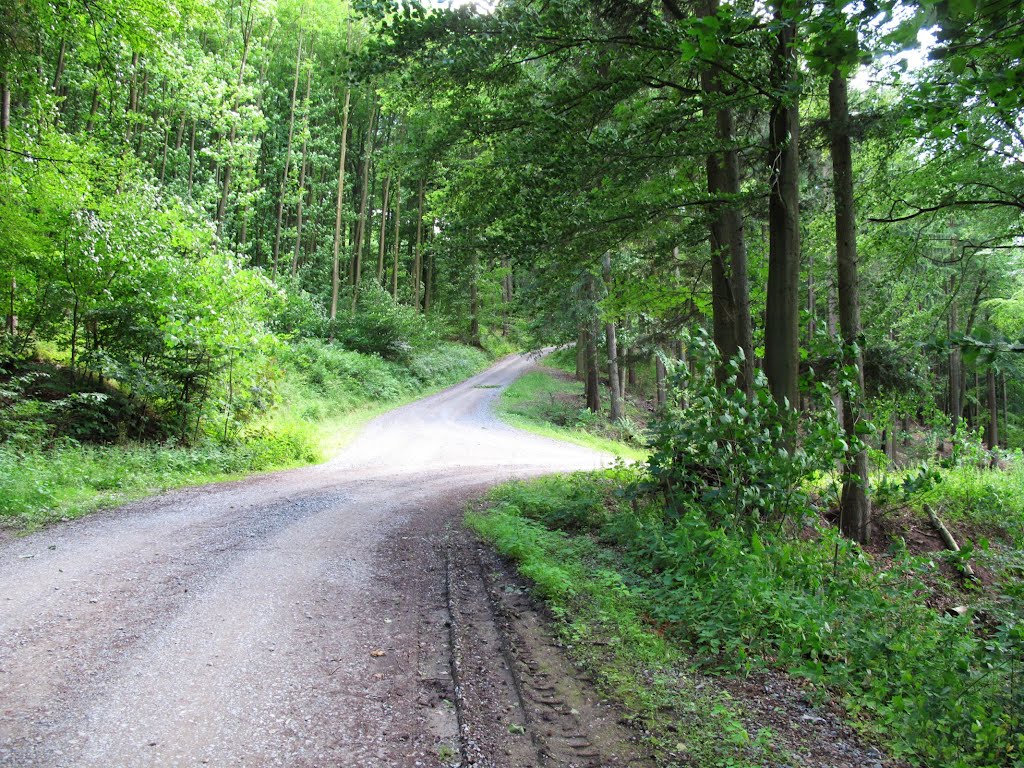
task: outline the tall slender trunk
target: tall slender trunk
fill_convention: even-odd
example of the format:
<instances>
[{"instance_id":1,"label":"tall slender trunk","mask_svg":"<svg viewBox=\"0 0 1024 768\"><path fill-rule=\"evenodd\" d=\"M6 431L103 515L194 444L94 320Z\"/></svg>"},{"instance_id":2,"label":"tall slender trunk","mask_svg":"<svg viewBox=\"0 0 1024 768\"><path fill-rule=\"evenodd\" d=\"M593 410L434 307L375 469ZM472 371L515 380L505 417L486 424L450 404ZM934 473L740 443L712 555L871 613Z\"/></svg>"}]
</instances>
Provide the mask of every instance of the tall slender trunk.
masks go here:
<instances>
[{"instance_id":1,"label":"tall slender trunk","mask_svg":"<svg viewBox=\"0 0 1024 768\"><path fill-rule=\"evenodd\" d=\"M272 272L276 275L278 267L280 247L281 230L285 195L290 170L298 87L302 60L303 30L300 23L290 105L288 135L285 150L285 162L278 197L274 243L272 251ZM336 232L335 240L337 249L338 236ZM347 97L346 99L346 116L347 114ZM346 98L349 93L346 88ZM341 205L339 196L339 210Z\"/></svg>"},{"instance_id":2,"label":"tall slender trunk","mask_svg":"<svg viewBox=\"0 0 1024 768\"><path fill-rule=\"evenodd\" d=\"M233 121L230 130L228 140L228 156L223 169L222 190L216 216L218 237L222 234L231 189L232 175L232 155L237 132L237 121ZM239 93L244 81L245 72L249 53L254 22L253 5L253 0L249 0L246 13L246 18L243 24L243 50L238 73L235 93L232 104L232 112L237 113L239 105Z\"/></svg>"},{"instance_id":3,"label":"tall slender trunk","mask_svg":"<svg viewBox=\"0 0 1024 768\"><path fill-rule=\"evenodd\" d=\"M387 215L389 206L391 175L387 173L384 183L382 193L382 212L379 233L377 272L377 282L382 285L384 284L386 241Z\"/></svg>"},{"instance_id":4,"label":"tall slender trunk","mask_svg":"<svg viewBox=\"0 0 1024 768\"><path fill-rule=\"evenodd\" d=\"M137 74L140 57L139 52L133 52L131 62L131 70L132 72L130 81L128 102L126 110L127 116L127 122L125 134L125 139L126 143L130 142L133 136L134 128L131 116L136 110L138 89Z\"/></svg>"},{"instance_id":5,"label":"tall slender trunk","mask_svg":"<svg viewBox=\"0 0 1024 768\"><path fill-rule=\"evenodd\" d=\"M470 286L470 342L477 346L481 346L480 323L480 309L478 283L479 279L480 264L478 252L474 249L472 253L471 263Z\"/></svg>"},{"instance_id":6,"label":"tall slender trunk","mask_svg":"<svg viewBox=\"0 0 1024 768\"><path fill-rule=\"evenodd\" d=\"M189 149L189 164L187 184L187 191L190 198L192 194L195 162L195 145L197 122L196 118L192 118Z\"/></svg>"},{"instance_id":7,"label":"tall slender trunk","mask_svg":"<svg viewBox=\"0 0 1024 768\"><path fill-rule=\"evenodd\" d=\"M1007 386L1005 372L1000 371L999 377L1002 394L1003 428L1002 439L1002 447L1008 447L1009 426L1008 415L1008 399Z\"/></svg>"},{"instance_id":8,"label":"tall slender trunk","mask_svg":"<svg viewBox=\"0 0 1024 768\"><path fill-rule=\"evenodd\" d=\"M374 91L371 98L371 104L364 147L361 177L360 204L355 237L355 253L353 265L353 288L352 311L355 311L362 274L362 255L368 220L369 174L373 151L375 125L377 109L377 95Z\"/></svg>"},{"instance_id":9,"label":"tall slender trunk","mask_svg":"<svg viewBox=\"0 0 1024 768\"><path fill-rule=\"evenodd\" d=\"M418 189L418 200L415 249L413 264L412 286L413 290L413 306L417 311L421 309L420 296L422 269L422 230L424 199L424 191L425 181L420 179ZM474 276L474 286L476 278Z\"/></svg>"},{"instance_id":10,"label":"tall slender trunk","mask_svg":"<svg viewBox=\"0 0 1024 768\"><path fill-rule=\"evenodd\" d=\"M347 146L348 126L351 92L347 87L344 92L343 103L341 137L339 153L338 178L336 201L336 210L333 245L332 270L332 295L330 311L330 339L333 340L336 320L341 278L340 273L340 251L343 228L343 219L342 215L343 207L345 169Z\"/></svg>"},{"instance_id":11,"label":"tall slender trunk","mask_svg":"<svg viewBox=\"0 0 1024 768\"><path fill-rule=\"evenodd\" d=\"M949 355L949 394L948 403L952 434L956 434L962 413L961 398L961 359L960 348L953 341L958 332L958 317L956 295L957 289L955 276L951 276L949 284L950 300L947 321L947 330L951 345Z\"/></svg>"},{"instance_id":12,"label":"tall slender trunk","mask_svg":"<svg viewBox=\"0 0 1024 768\"><path fill-rule=\"evenodd\" d=\"M65 68L67 41L63 38L60 43L51 89L56 97L60 97L61 82ZM59 123L59 117L63 110L59 107L57 116L54 121Z\"/></svg>"},{"instance_id":13,"label":"tall slender trunk","mask_svg":"<svg viewBox=\"0 0 1024 768\"><path fill-rule=\"evenodd\" d=\"M986 437L986 445L990 450L999 446L999 436L998 417L999 411L995 371L993 366L989 365L986 373L987 395L987 404L989 413L988 426Z\"/></svg>"},{"instance_id":14,"label":"tall slender trunk","mask_svg":"<svg viewBox=\"0 0 1024 768\"><path fill-rule=\"evenodd\" d=\"M725 362L742 349L744 359L737 385L744 391L750 392L753 384L753 361L752 328L749 303L748 272L743 216L738 199L740 192L739 156L735 143L735 127L732 109L719 103L724 99L721 67L711 64L701 72L701 87L708 98L704 108L705 116L714 119L716 150L708 154L706 161L708 192L714 202L710 225L713 327L714 340L724 360L717 373L720 382L728 376ZM705 0L699 12L703 16L715 16L719 8L719 0Z\"/></svg>"},{"instance_id":15,"label":"tall slender trunk","mask_svg":"<svg viewBox=\"0 0 1024 768\"><path fill-rule=\"evenodd\" d=\"M434 248L429 248L427 252L427 263L425 268L424 285L424 314L430 314L431 308L433 288L434 258ZM428 242L432 237L433 229L428 232L427 238Z\"/></svg>"},{"instance_id":16,"label":"tall slender trunk","mask_svg":"<svg viewBox=\"0 0 1024 768\"><path fill-rule=\"evenodd\" d=\"M656 401L657 406L664 406L667 401L667 372L662 351L656 349L655 356Z\"/></svg>"},{"instance_id":17,"label":"tall slender trunk","mask_svg":"<svg viewBox=\"0 0 1024 768\"><path fill-rule=\"evenodd\" d=\"M401 226L401 176L396 177L395 203L394 220L394 239L391 290L392 299L397 300L399 277L399 268L401 237L400 224Z\"/></svg>"},{"instance_id":18,"label":"tall slender trunk","mask_svg":"<svg viewBox=\"0 0 1024 768\"><path fill-rule=\"evenodd\" d=\"M832 75L829 86L830 131L835 209L836 248L837 252L839 317L845 363L856 367L855 397L845 399L843 410L843 422L850 447L859 442L856 432L857 423L863 419L863 359L857 342L861 331L860 318L858 264L856 234L856 217L846 77L837 68ZM844 479L841 499L840 526L842 533L849 538L866 544L870 538L871 509L867 493L868 467L866 449L848 450L845 458Z\"/></svg>"},{"instance_id":19,"label":"tall slender trunk","mask_svg":"<svg viewBox=\"0 0 1024 768\"><path fill-rule=\"evenodd\" d=\"M608 365L610 404L609 418L614 422L623 417L621 385L619 374L616 325L610 321L605 323L605 331ZM610 293L612 289L611 264L610 254L606 251L602 260L603 274L606 290Z\"/></svg>"},{"instance_id":20,"label":"tall slender trunk","mask_svg":"<svg viewBox=\"0 0 1024 768\"><path fill-rule=\"evenodd\" d=\"M597 328L598 323L594 308L594 298L593 277L588 275L588 304L591 315L586 321L586 375L585 392L586 406L591 412L598 413L600 409L599 372L597 342L598 333Z\"/></svg>"},{"instance_id":21,"label":"tall slender trunk","mask_svg":"<svg viewBox=\"0 0 1024 768\"><path fill-rule=\"evenodd\" d=\"M312 70L308 67L307 74L304 104L306 113L304 117L302 149L301 150L300 173L296 217L296 224L297 230L290 275L295 276L298 269L301 251L303 218L303 205L305 190L307 163L307 152L309 128L309 103L311 87L311 80Z\"/></svg>"},{"instance_id":22,"label":"tall slender trunk","mask_svg":"<svg viewBox=\"0 0 1024 768\"><path fill-rule=\"evenodd\" d=\"M6 69L0 73L0 140L5 148L8 144L11 115L11 94Z\"/></svg>"},{"instance_id":23,"label":"tall slender trunk","mask_svg":"<svg viewBox=\"0 0 1024 768\"><path fill-rule=\"evenodd\" d=\"M791 409L798 407L800 234L799 227L799 127L798 74L796 64L796 15L792 0L774 0L774 15L778 30L772 62L772 84L774 99L771 109L769 131L769 153L771 160L769 207L769 254L765 330L765 371L771 391L777 402Z\"/></svg>"}]
</instances>

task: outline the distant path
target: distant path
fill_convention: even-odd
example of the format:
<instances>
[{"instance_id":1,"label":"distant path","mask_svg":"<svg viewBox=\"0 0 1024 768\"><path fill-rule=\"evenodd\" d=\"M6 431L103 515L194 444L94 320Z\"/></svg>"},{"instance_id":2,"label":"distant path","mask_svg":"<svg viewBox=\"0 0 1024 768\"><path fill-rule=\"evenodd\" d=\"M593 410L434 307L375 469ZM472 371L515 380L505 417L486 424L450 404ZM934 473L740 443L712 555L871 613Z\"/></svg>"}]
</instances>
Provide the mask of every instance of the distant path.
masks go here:
<instances>
[{"instance_id":1,"label":"distant path","mask_svg":"<svg viewBox=\"0 0 1024 768\"><path fill-rule=\"evenodd\" d=\"M342 455L325 465L169 493L0 544L0 765L123 768L138 766L438 766L470 757L479 765L501 766L638 764L618 756L623 736L580 684L572 683L514 578L456 526L468 499L507 478L600 467L611 457L511 429L494 419L491 406L501 390L532 364L526 356L512 356L465 383L376 419Z\"/></svg>"}]
</instances>

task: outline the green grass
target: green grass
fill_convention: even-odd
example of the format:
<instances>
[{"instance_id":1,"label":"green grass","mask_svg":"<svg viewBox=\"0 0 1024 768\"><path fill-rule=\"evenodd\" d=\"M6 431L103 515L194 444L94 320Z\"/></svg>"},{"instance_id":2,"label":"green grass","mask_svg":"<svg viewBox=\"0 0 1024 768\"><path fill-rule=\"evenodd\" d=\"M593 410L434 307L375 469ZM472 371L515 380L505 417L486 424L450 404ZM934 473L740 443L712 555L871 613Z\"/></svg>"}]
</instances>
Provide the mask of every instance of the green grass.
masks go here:
<instances>
[{"instance_id":1,"label":"green grass","mask_svg":"<svg viewBox=\"0 0 1024 768\"><path fill-rule=\"evenodd\" d=\"M0 442L0 521L19 529L33 529L59 519L69 519L172 488L233 479L258 472L291 468L316 463L339 453L369 419L457 382L483 369L490 360L483 351L446 342L414 353L402 364L316 342L306 341L287 349L279 362L276 405L261 418L243 427L228 443L211 437L194 446L144 444L90 445L59 439L43 450L31 439Z\"/></svg>"},{"instance_id":2,"label":"green grass","mask_svg":"<svg viewBox=\"0 0 1024 768\"><path fill-rule=\"evenodd\" d=\"M511 425L543 436L566 441L611 454L626 460L643 461L647 459L647 451L637 444L642 438L638 429L627 422L626 426L609 424L603 416L572 405L568 398L578 397L581 385L556 373L554 369L542 368L524 375L511 384L502 394L497 407L498 415ZM635 441L631 444L625 441L626 437Z\"/></svg>"},{"instance_id":3,"label":"green grass","mask_svg":"<svg viewBox=\"0 0 1024 768\"><path fill-rule=\"evenodd\" d=\"M878 563L829 527L819 527L798 538L768 527L729 529L709 520L699 508L671 516L644 490L644 472L631 468L506 485L492 493L492 509L468 517L469 524L503 553L514 559L558 617L562 634L613 695L640 716L644 728L655 734L667 732L656 713L668 700L650 680L696 666L714 674L744 674L772 667L803 679L821 695L838 696L862 730L888 743L893 755L916 765L989 766L1015 765L1024 743L1021 728L1024 700L1014 682L1024 665L1023 590L1016 575L967 597L970 613L952 618L925 599L942 579L938 556L897 550ZM703 755L697 765L728 765L727 759L757 760L757 739L748 736L738 753ZM1004 549L1001 555L1019 575L1024 565ZM687 727L696 734L708 733L699 720ZM708 709L698 697L697 709Z\"/></svg>"},{"instance_id":4,"label":"green grass","mask_svg":"<svg viewBox=\"0 0 1024 768\"><path fill-rule=\"evenodd\" d=\"M603 516L603 490L588 476L578 475L503 486L493 493L489 510L467 515L467 524L500 552L514 560L521 574L532 582L536 595L546 601L556 618L556 630L574 660L592 674L601 693L620 703L657 753L659 765L710 768L740 768L763 765L782 756L772 746L770 732L752 733L745 727L728 696L698 683L696 677L684 671L690 667L687 656L650 626L646 596L634 588L620 555L584 531L594 518ZM552 513L561 523L553 528L538 518Z\"/></svg>"}]
</instances>

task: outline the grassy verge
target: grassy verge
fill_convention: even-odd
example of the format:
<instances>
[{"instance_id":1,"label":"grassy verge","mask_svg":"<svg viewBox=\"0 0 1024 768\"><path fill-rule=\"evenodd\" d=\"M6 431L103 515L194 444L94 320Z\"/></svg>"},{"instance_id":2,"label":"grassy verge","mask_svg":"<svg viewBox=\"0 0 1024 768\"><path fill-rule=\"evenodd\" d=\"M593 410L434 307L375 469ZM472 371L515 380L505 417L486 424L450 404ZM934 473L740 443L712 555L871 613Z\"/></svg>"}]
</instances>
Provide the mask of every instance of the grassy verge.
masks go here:
<instances>
[{"instance_id":1,"label":"grassy verge","mask_svg":"<svg viewBox=\"0 0 1024 768\"><path fill-rule=\"evenodd\" d=\"M469 525L515 562L555 611L563 637L596 675L606 691L635 712L662 750L665 762L706 766L762 764L774 735L745 730L729 702L696 690L681 670L700 668L712 675L744 675L772 669L790 674L821 697L838 699L862 731L887 743L892 754L918 766L1020 766L1024 735L1024 697L1017 681L1024 667L1022 552L1011 544L985 551L990 572L984 590L969 593L966 613L948 613L930 600L937 589L954 594L959 588L943 575L941 552L912 553L896 539L889 553L875 557L842 539L831 527L813 525L797 536L782 530L725 529L696 508L673 516L642 490L643 473L626 469L508 485L494 491L489 510L469 516ZM976 499L979 478L950 471L949 487L929 489L933 501L963 502L967 488ZM1024 517L1019 509L1007 512L1018 526ZM672 717L681 717L679 730L673 730Z\"/></svg>"},{"instance_id":2,"label":"grassy verge","mask_svg":"<svg viewBox=\"0 0 1024 768\"><path fill-rule=\"evenodd\" d=\"M402 364L316 342L304 342L288 348L279 359L276 404L260 418L247 425L229 441L209 438L194 446L146 444L90 445L61 439L44 449L25 440L0 444L0 521L16 528L32 529L58 519L69 519L171 488L232 479L258 472L289 468L318 462L337 454L367 421L380 414L459 381L485 368L490 358L479 350L455 344L439 344L429 350L416 351Z\"/></svg>"},{"instance_id":3,"label":"grassy verge","mask_svg":"<svg viewBox=\"0 0 1024 768\"><path fill-rule=\"evenodd\" d=\"M612 454L626 460L642 461L647 458L647 452L643 447L643 433L638 424L636 405L628 404L627 418L618 424L611 424L603 414L593 414L581 405L580 384L570 378L559 368L545 365L520 377L503 392L497 407L499 416L511 425L543 436L566 441Z\"/></svg>"},{"instance_id":4,"label":"grassy verge","mask_svg":"<svg viewBox=\"0 0 1024 768\"><path fill-rule=\"evenodd\" d=\"M646 596L634 586L635 578L621 552L604 542L593 527L597 519L605 517L604 495L617 484L617 470L597 474L544 478L534 482L509 484L493 491L487 510L468 514L466 523L499 551L516 562L521 573L533 583L536 594L548 604L557 619L556 630L574 660L593 674L600 692L621 704L658 755L658 765L730 768L785 763L769 728L753 732L743 722L734 701L691 672L691 659L663 633L652 630Z\"/></svg>"}]
</instances>

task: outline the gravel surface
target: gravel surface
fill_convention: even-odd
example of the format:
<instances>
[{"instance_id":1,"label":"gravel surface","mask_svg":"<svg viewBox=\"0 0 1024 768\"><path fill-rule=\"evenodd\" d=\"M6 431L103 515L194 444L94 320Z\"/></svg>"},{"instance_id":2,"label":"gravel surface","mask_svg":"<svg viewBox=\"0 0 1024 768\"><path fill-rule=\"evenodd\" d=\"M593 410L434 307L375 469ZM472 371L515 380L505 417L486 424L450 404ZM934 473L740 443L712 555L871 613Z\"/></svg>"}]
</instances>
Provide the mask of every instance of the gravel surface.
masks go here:
<instances>
[{"instance_id":1,"label":"gravel surface","mask_svg":"<svg viewBox=\"0 0 1024 768\"><path fill-rule=\"evenodd\" d=\"M135 766L239 766L636 765L617 744L629 735L602 728L600 737L582 732L600 722L599 705L586 701L586 691L547 690L543 631L513 626L519 608L499 602L479 555L457 523L468 499L507 478L600 467L611 457L511 429L491 416L491 403L532 361L514 355L469 381L373 421L343 455L325 465L169 493L0 544L0 766L130 767ZM516 656L515 645L535 646L537 659Z\"/></svg>"}]
</instances>

